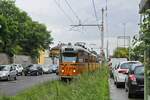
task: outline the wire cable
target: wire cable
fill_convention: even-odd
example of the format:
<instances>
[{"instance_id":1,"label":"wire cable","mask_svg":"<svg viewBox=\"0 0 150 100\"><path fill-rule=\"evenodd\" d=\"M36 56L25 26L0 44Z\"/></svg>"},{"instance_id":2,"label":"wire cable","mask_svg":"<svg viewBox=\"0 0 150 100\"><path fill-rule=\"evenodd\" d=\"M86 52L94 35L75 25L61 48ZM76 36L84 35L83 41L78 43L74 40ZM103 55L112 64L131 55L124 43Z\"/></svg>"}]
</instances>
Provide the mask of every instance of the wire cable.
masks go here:
<instances>
[{"instance_id":1,"label":"wire cable","mask_svg":"<svg viewBox=\"0 0 150 100\"><path fill-rule=\"evenodd\" d=\"M77 19L78 19L80 25L81 21L80 18L78 16L71 6L67 0L65 0L66 3L70 9Z\"/></svg>"},{"instance_id":2,"label":"wire cable","mask_svg":"<svg viewBox=\"0 0 150 100\"><path fill-rule=\"evenodd\" d=\"M98 18L96 10L95 2L96 1L92 0L92 3L94 11L95 17L98 24Z\"/></svg>"},{"instance_id":3,"label":"wire cable","mask_svg":"<svg viewBox=\"0 0 150 100\"><path fill-rule=\"evenodd\" d=\"M54 0L55 3L58 7L68 19L69 21L70 19L70 22L74 23L73 22L73 21L70 16L66 13L58 2L57 0Z\"/></svg>"},{"instance_id":4,"label":"wire cable","mask_svg":"<svg viewBox=\"0 0 150 100\"><path fill-rule=\"evenodd\" d=\"M95 16L97 23L98 25L99 23L98 16L96 10L95 2L96 1L92 0L92 4L94 11ZM101 27L99 25L98 27L99 31L101 31Z\"/></svg>"}]
</instances>

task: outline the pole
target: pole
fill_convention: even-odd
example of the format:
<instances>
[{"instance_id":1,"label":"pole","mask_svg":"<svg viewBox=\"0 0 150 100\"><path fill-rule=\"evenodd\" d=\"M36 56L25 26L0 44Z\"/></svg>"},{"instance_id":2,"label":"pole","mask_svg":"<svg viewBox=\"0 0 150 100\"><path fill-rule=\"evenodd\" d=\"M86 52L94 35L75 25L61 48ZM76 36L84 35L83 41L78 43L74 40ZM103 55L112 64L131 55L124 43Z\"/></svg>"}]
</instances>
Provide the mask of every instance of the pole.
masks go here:
<instances>
[{"instance_id":1,"label":"pole","mask_svg":"<svg viewBox=\"0 0 150 100\"><path fill-rule=\"evenodd\" d=\"M107 59L109 56L109 41L107 39L107 49L106 47L107 53Z\"/></svg>"},{"instance_id":2,"label":"pole","mask_svg":"<svg viewBox=\"0 0 150 100\"><path fill-rule=\"evenodd\" d=\"M101 29L101 48L103 51L104 45L104 9L102 7L102 16Z\"/></svg>"},{"instance_id":3,"label":"pole","mask_svg":"<svg viewBox=\"0 0 150 100\"><path fill-rule=\"evenodd\" d=\"M101 48L100 52L101 50L100 54L101 52L101 57L102 61L101 66L103 66L105 54L104 53L104 9L102 7L102 16L101 29Z\"/></svg>"},{"instance_id":4,"label":"pole","mask_svg":"<svg viewBox=\"0 0 150 100\"><path fill-rule=\"evenodd\" d=\"M123 28L124 32L124 49L125 47L125 41L126 43L125 39L126 29L126 23L123 23L123 26L124 30Z\"/></svg>"},{"instance_id":5,"label":"pole","mask_svg":"<svg viewBox=\"0 0 150 100\"><path fill-rule=\"evenodd\" d=\"M129 35L129 47L128 45L129 53L129 62L131 59L131 54L130 51L131 53L131 48L130 44L131 40Z\"/></svg>"}]
</instances>

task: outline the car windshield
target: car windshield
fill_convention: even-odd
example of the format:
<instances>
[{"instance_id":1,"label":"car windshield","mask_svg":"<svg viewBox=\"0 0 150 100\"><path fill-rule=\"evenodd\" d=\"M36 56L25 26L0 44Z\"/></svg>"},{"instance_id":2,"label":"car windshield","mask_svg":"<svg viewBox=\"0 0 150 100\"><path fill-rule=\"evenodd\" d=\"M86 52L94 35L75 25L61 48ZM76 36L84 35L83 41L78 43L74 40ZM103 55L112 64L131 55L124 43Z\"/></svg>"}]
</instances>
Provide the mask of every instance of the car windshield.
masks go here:
<instances>
[{"instance_id":1,"label":"car windshield","mask_svg":"<svg viewBox=\"0 0 150 100\"><path fill-rule=\"evenodd\" d=\"M129 63L125 63L123 64L122 64L120 68L123 69L128 69L130 65Z\"/></svg>"},{"instance_id":2,"label":"car windshield","mask_svg":"<svg viewBox=\"0 0 150 100\"><path fill-rule=\"evenodd\" d=\"M29 69L37 69L37 65L31 65L27 67L31 68Z\"/></svg>"},{"instance_id":3,"label":"car windshield","mask_svg":"<svg viewBox=\"0 0 150 100\"><path fill-rule=\"evenodd\" d=\"M11 69L7 66L5 66L1 65L0 67L0 71L9 71Z\"/></svg>"},{"instance_id":4,"label":"car windshield","mask_svg":"<svg viewBox=\"0 0 150 100\"><path fill-rule=\"evenodd\" d=\"M134 71L135 67L140 66L138 67L142 66L141 67L144 65L133 65L135 64L131 65L130 70L133 71Z\"/></svg>"},{"instance_id":5,"label":"car windshield","mask_svg":"<svg viewBox=\"0 0 150 100\"><path fill-rule=\"evenodd\" d=\"M135 74L138 75L144 75L144 67L142 66L138 66L140 67L136 67L135 70Z\"/></svg>"},{"instance_id":6,"label":"car windshield","mask_svg":"<svg viewBox=\"0 0 150 100\"><path fill-rule=\"evenodd\" d=\"M33 66L30 67L32 68L37 68L37 65L33 65Z\"/></svg>"},{"instance_id":7,"label":"car windshield","mask_svg":"<svg viewBox=\"0 0 150 100\"><path fill-rule=\"evenodd\" d=\"M126 62L128 63L123 63L120 68L123 69L127 69L134 64L138 64L140 62Z\"/></svg>"},{"instance_id":8,"label":"car windshield","mask_svg":"<svg viewBox=\"0 0 150 100\"><path fill-rule=\"evenodd\" d=\"M77 58L75 53L64 53L62 57L62 61L65 62L76 62Z\"/></svg>"}]
</instances>

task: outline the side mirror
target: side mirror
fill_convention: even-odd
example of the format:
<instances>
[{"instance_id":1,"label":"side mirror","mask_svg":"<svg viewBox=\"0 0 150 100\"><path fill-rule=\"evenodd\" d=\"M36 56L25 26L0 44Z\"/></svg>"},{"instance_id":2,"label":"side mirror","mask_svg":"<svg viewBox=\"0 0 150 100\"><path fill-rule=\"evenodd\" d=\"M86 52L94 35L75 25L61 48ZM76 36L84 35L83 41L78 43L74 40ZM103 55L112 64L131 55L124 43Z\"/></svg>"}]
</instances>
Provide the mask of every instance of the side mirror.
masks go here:
<instances>
[{"instance_id":1,"label":"side mirror","mask_svg":"<svg viewBox=\"0 0 150 100\"><path fill-rule=\"evenodd\" d=\"M128 75L129 74L129 70L127 70L124 74Z\"/></svg>"},{"instance_id":2,"label":"side mirror","mask_svg":"<svg viewBox=\"0 0 150 100\"><path fill-rule=\"evenodd\" d=\"M119 68L115 67L115 71L116 70Z\"/></svg>"},{"instance_id":3,"label":"side mirror","mask_svg":"<svg viewBox=\"0 0 150 100\"><path fill-rule=\"evenodd\" d=\"M128 72L124 73L127 75L130 73Z\"/></svg>"},{"instance_id":4,"label":"side mirror","mask_svg":"<svg viewBox=\"0 0 150 100\"><path fill-rule=\"evenodd\" d=\"M11 66L10 71L13 71L13 68Z\"/></svg>"}]
</instances>

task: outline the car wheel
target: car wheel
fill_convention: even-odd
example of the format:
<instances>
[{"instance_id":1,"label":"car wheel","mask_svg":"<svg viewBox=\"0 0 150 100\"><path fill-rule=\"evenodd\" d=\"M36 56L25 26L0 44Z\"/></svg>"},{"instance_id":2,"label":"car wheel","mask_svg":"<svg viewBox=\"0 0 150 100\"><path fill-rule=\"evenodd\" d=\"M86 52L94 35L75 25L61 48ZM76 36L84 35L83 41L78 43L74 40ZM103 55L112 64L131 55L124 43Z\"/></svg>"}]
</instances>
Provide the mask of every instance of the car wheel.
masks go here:
<instances>
[{"instance_id":1,"label":"car wheel","mask_svg":"<svg viewBox=\"0 0 150 100\"><path fill-rule=\"evenodd\" d=\"M21 77L23 74L23 72L21 72L20 75Z\"/></svg>"},{"instance_id":2,"label":"car wheel","mask_svg":"<svg viewBox=\"0 0 150 100\"><path fill-rule=\"evenodd\" d=\"M24 73L25 76L28 76L26 75L28 74Z\"/></svg>"},{"instance_id":3,"label":"car wheel","mask_svg":"<svg viewBox=\"0 0 150 100\"><path fill-rule=\"evenodd\" d=\"M116 87L119 88L119 84L116 79Z\"/></svg>"},{"instance_id":4,"label":"car wheel","mask_svg":"<svg viewBox=\"0 0 150 100\"><path fill-rule=\"evenodd\" d=\"M119 84L120 83L116 82L116 87L119 88Z\"/></svg>"},{"instance_id":5,"label":"car wheel","mask_svg":"<svg viewBox=\"0 0 150 100\"><path fill-rule=\"evenodd\" d=\"M39 72L37 70L36 75L37 76L39 76Z\"/></svg>"},{"instance_id":6,"label":"car wheel","mask_svg":"<svg viewBox=\"0 0 150 100\"><path fill-rule=\"evenodd\" d=\"M114 79L114 85L116 85L116 81Z\"/></svg>"},{"instance_id":7,"label":"car wheel","mask_svg":"<svg viewBox=\"0 0 150 100\"><path fill-rule=\"evenodd\" d=\"M10 81L11 79L9 75L7 78L7 81Z\"/></svg>"},{"instance_id":8,"label":"car wheel","mask_svg":"<svg viewBox=\"0 0 150 100\"><path fill-rule=\"evenodd\" d=\"M42 71L41 74L42 75L45 73Z\"/></svg>"},{"instance_id":9,"label":"car wheel","mask_svg":"<svg viewBox=\"0 0 150 100\"><path fill-rule=\"evenodd\" d=\"M114 76L114 85L116 85L116 78Z\"/></svg>"},{"instance_id":10,"label":"car wheel","mask_svg":"<svg viewBox=\"0 0 150 100\"><path fill-rule=\"evenodd\" d=\"M17 80L17 76L16 77L15 75L14 80Z\"/></svg>"},{"instance_id":11,"label":"car wheel","mask_svg":"<svg viewBox=\"0 0 150 100\"><path fill-rule=\"evenodd\" d=\"M127 84L125 82L125 92L128 92Z\"/></svg>"},{"instance_id":12,"label":"car wheel","mask_svg":"<svg viewBox=\"0 0 150 100\"><path fill-rule=\"evenodd\" d=\"M133 93L131 93L131 89L129 87L128 92L128 98L133 98Z\"/></svg>"}]
</instances>

